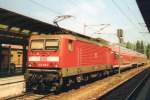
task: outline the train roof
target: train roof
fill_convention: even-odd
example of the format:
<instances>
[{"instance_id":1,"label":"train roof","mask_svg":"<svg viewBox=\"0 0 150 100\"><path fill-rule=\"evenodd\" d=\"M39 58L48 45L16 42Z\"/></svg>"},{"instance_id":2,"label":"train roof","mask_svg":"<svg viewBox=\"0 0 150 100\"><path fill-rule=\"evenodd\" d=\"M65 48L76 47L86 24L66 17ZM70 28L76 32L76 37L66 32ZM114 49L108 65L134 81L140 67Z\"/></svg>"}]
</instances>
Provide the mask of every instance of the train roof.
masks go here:
<instances>
[{"instance_id":1,"label":"train roof","mask_svg":"<svg viewBox=\"0 0 150 100\"><path fill-rule=\"evenodd\" d=\"M98 39L87 37L89 38L85 37L79 35L81 34L75 34L67 33L57 34L51 33L53 34L39 34L41 35L37 34L32 35L29 37L33 39L34 38L46 38L51 37L55 38L59 36L60 37L61 36L67 38L69 38L74 40L78 40L87 41L85 42L93 43L99 45L107 46L109 43L109 42L103 39L99 38L96 38Z\"/></svg>"},{"instance_id":2,"label":"train roof","mask_svg":"<svg viewBox=\"0 0 150 100\"><path fill-rule=\"evenodd\" d=\"M121 46L120 48L121 50L121 54L128 54L132 56L136 56L134 55L138 56L136 55L143 57L146 55L132 50L131 49L127 49L127 48ZM112 51L119 52L119 45L111 45L108 47L112 49Z\"/></svg>"}]
</instances>

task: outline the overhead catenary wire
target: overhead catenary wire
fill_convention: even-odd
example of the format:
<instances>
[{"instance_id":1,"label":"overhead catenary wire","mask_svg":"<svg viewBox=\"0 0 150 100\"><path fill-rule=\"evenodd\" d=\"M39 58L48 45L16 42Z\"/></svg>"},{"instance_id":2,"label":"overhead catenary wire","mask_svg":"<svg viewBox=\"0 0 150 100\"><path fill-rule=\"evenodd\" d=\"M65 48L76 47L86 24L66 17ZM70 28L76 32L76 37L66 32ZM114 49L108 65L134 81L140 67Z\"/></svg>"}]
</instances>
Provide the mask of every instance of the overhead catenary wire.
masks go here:
<instances>
[{"instance_id":1,"label":"overhead catenary wire","mask_svg":"<svg viewBox=\"0 0 150 100\"><path fill-rule=\"evenodd\" d=\"M113 3L123 16L129 21L132 26L133 24L133 28L134 27L140 31L139 28L141 28L139 25L134 23L132 19L131 20L129 16L128 18L128 15L123 11L125 10L121 10L123 9L114 1L116 0L112 0ZM142 33L141 36L142 36L144 40L146 40L147 43L148 41L147 40L143 35ZM129 9L130 9L130 8L129 7Z\"/></svg>"},{"instance_id":2,"label":"overhead catenary wire","mask_svg":"<svg viewBox=\"0 0 150 100\"><path fill-rule=\"evenodd\" d=\"M58 15L63 15L63 14L53 9L41 4L41 3L38 2L33 0L28 0L31 2L37 5L50 11L51 12L52 12Z\"/></svg>"},{"instance_id":3,"label":"overhead catenary wire","mask_svg":"<svg viewBox=\"0 0 150 100\"><path fill-rule=\"evenodd\" d=\"M57 15L64 15L64 14L51 8L44 5L34 0L30 0L30 2L32 2L34 4L46 9L51 12L52 12ZM83 26L84 26L84 22L83 24L82 22L77 20L73 20L74 22L79 24ZM78 5L73 1L68 1L69 3L73 5ZM72 17L77 18L75 16ZM81 31L81 33L82 33L82 32Z\"/></svg>"},{"instance_id":4,"label":"overhead catenary wire","mask_svg":"<svg viewBox=\"0 0 150 100\"><path fill-rule=\"evenodd\" d=\"M42 4L41 3L34 0L30 0L31 2L41 7L46 9L51 12L57 15L62 15L64 14L60 12L53 9ZM120 11L127 19L130 23L138 29L139 29L136 24L132 21L133 20L128 17L130 16L127 16L127 15L121 8L114 0L112 0L114 4ZM81 25L85 25L77 20L73 20L76 21L74 22L80 24ZM74 3L76 2L72 1L68 1L73 5L78 5ZM145 37L143 35L143 33L142 35L141 33L142 37L144 37L145 40ZM128 8L130 9L129 6ZM74 16L74 18L75 18L75 17ZM147 40L148 39L146 39L146 40Z\"/></svg>"},{"instance_id":5,"label":"overhead catenary wire","mask_svg":"<svg viewBox=\"0 0 150 100\"><path fill-rule=\"evenodd\" d=\"M143 29L144 27L141 27L141 24L137 18L135 18L135 15L139 13L140 14L140 16L142 16L140 12L137 12L137 9L136 12L135 11L133 11L133 7L129 5L127 1L124 1L125 5L127 6L129 12L130 12L130 15L132 15L133 18L134 18L134 20L136 20L137 24L142 30L145 30L145 29ZM145 22L143 21L143 24L145 24ZM138 8L137 4L136 6ZM146 28L146 25L145 28ZM142 18L142 17L141 17Z\"/></svg>"},{"instance_id":6,"label":"overhead catenary wire","mask_svg":"<svg viewBox=\"0 0 150 100\"><path fill-rule=\"evenodd\" d=\"M137 26L132 20L132 18L131 20L129 16L128 18L128 15L123 11L125 10L121 10L123 9L113 0L112 1L113 3L117 8L124 17L126 17L126 18L133 26Z\"/></svg>"},{"instance_id":7,"label":"overhead catenary wire","mask_svg":"<svg viewBox=\"0 0 150 100\"><path fill-rule=\"evenodd\" d=\"M64 14L51 8L44 5L36 1L32 0L29 1L36 5L40 6L42 8L46 9L50 12L56 14L56 16L59 15L57 16L63 15L64 15ZM76 23L84 25L84 24L76 20L74 20ZM72 17L75 18L75 16Z\"/></svg>"},{"instance_id":8,"label":"overhead catenary wire","mask_svg":"<svg viewBox=\"0 0 150 100\"><path fill-rule=\"evenodd\" d=\"M140 27L138 23L140 22L135 18L135 20L132 19L134 18L133 13L134 13L132 9L130 7L126 1L124 1L126 6L128 7L130 13L133 17L133 18L129 18L131 17L127 15L129 14L125 14L127 13L123 10L122 9L114 0L112 0L114 4L120 11L123 15L123 16L127 17L126 18L132 25L134 27L140 31L140 28L142 31L142 27ZM145 34L141 34L141 36L142 36L145 41L146 39L146 42L148 42L145 36L143 35ZM75 2L74 2L70 0L70 4L75 5ZM135 23L136 20L137 23ZM135 13L135 15L136 15L136 14Z\"/></svg>"},{"instance_id":9,"label":"overhead catenary wire","mask_svg":"<svg viewBox=\"0 0 150 100\"><path fill-rule=\"evenodd\" d=\"M128 7L129 11L129 13L130 11L133 18L135 17L133 10L132 11L131 6L129 6L127 2L125 2ZM145 32L139 32L148 44L148 42L149 42L146 36L145 37L146 33L145 35L143 33ZM137 18L134 19L137 21L137 25L142 29L140 30L146 30L142 28L144 27L141 27L140 23L137 19ZM142 16L142 15L141 14L141 16Z\"/></svg>"},{"instance_id":10,"label":"overhead catenary wire","mask_svg":"<svg viewBox=\"0 0 150 100\"><path fill-rule=\"evenodd\" d=\"M127 6L128 10L129 13L130 11L130 13L134 19L135 20L139 23L139 20L136 18L134 18L135 16L138 12L133 11L134 8L132 7L131 9L131 7L126 0L123 1L126 6ZM137 25L138 25L138 24L137 23Z\"/></svg>"}]
</instances>

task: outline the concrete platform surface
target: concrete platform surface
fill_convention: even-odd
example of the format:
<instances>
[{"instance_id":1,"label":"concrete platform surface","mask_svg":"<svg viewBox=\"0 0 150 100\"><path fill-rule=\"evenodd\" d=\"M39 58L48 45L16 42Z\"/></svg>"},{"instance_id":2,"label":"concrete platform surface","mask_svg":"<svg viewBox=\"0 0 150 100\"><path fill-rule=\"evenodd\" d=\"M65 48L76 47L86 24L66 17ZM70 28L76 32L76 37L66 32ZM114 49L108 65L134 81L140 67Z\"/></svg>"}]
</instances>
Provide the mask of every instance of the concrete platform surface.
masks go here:
<instances>
[{"instance_id":1,"label":"concrete platform surface","mask_svg":"<svg viewBox=\"0 0 150 100\"><path fill-rule=\"evenodd\" d=\"M0 99L3 98L9 97L21 94L24 92L25 92L25 84L23 75L19 76L16 76L4 78L0 78Z\"/></svg>"},{"instance_id":2,"label":"concrete platform surface","mask_svg":"<svg viewBox=\"0 0 150 100\"><path fill-rule=\"evenodd\" d=\"M20 76L14 76L10 77L0 78L0 85L4 84L11 83L19 81L24 81L24 76L22 75L18 75Z\"/></svg>"}]
</instances>

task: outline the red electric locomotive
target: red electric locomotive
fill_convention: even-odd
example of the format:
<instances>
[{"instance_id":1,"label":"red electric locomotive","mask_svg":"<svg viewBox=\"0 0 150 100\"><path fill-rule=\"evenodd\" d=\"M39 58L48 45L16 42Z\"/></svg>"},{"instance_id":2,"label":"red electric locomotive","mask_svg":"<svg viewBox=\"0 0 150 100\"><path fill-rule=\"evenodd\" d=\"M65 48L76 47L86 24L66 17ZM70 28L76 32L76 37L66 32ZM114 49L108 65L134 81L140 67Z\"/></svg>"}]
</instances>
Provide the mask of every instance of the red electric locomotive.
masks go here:
<instances>
[{"instance_id":1,"label":"red electric locomotive","mask_svg":"<svg viewBox=\"0 0 150 100\"><path fill-rule=\"evenodd\" d=\"M64 84L68 86L74 82L79 82L87 80L90 78L98 77L99 76L108 74L110 72L118 70L118 52L109 47L105 46L101 41L84 36L80 35L66 34L59 34L57 35L35 35L31 36L29 44L28 55L28 67L26 77L26 88L27 90L36 89L49 90L53 91L58 89L59 88ZM122 59L125 59L125 56L123 56ZM130 57L128 54L127 55ZM128 61L128 56L127 59Z\"/></svg>"}]
</instances>

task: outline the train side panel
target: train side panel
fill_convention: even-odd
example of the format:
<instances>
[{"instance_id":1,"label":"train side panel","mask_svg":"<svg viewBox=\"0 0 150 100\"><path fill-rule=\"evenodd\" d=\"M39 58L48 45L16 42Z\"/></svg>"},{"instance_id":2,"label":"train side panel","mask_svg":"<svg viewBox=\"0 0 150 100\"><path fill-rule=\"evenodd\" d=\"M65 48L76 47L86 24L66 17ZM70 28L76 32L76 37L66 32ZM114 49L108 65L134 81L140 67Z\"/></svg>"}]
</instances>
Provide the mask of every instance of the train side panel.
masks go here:
<instances>
[{"instance_id":1,"label":"train side panel","mask_svg":"<svg viewBox=\"0 0 150 100\"><path fill-rule=\"evenodd\" d=\"M79 74L92 72L96 71L105 70L110 68L110 66L108 67L107 65L112 63L110 59L110 50L108 48L104 47L94 44L79 40L76 40L64 39L63 50L64 51L61 58L61 62L60 67L61 65L63 75L64 77L73 75L77 75Z\"/></svg>"}]
</instances>

